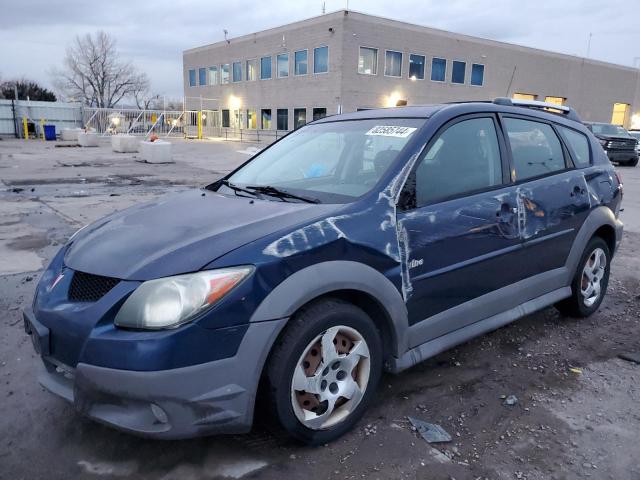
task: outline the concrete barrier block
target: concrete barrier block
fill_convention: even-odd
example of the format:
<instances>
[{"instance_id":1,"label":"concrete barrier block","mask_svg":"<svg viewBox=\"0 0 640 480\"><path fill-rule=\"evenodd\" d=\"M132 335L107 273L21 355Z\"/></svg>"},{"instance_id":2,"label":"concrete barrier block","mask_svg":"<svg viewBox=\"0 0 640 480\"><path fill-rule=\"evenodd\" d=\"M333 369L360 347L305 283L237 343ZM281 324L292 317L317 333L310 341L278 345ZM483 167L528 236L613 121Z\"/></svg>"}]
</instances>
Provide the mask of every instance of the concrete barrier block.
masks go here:
<instances>
[{"instance_id":1,"label":"concrete barrier block","mask_svg":"<svg viewBox=\"0 0 640 480\"><path fill-rule=\"evenodd\" d=\"M99 147L99 137L97 133L93 132L79 132L78 137L78 142L80 146L85 147Z\"/></svg>"},{"instance_id":2,"label":"concrete barrier block","mask_svg":"<svg viewBox=\"0 0 640 480\"><path fill-rule=\"evenodd\" d=\"M66 128L61 130L60 140L65 141L73 141L77 142L79 137L79 133L84 131L80 128Z\"/></svg>"},{"instance_id":3,"label":"concrete barrier block","mask_svg":"<svg viewBox=\"0 0 640 480\"><path fill-rule=\"evenodd\" d=\"M143 160L149 163L172 163L171 152L171 143L166 141L157 140L153 142L147 141L140 142L140 146L141 156Z\"/></svg>"},{"instance_id":4,"label":"concrete barrier block","mask_svg":"<svg viewBox=\"0 0 640 480\"><path fill-rule=\"evenodd\" d=\"M114 152L123 153L131 153L138 152L139 148L139 138L135 136L129 135L113 135L111 139L112 148Z\"/></svg>"}]
</instances>

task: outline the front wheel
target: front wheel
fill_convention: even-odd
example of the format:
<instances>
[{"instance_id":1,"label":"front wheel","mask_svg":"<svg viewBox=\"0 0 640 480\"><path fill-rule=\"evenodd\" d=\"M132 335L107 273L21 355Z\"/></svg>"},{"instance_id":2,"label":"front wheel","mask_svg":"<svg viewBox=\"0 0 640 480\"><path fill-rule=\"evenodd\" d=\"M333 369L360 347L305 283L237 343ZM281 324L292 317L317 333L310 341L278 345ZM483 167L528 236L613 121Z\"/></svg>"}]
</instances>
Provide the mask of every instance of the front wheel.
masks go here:
<instances>
[{"instance_id":1,"label":"front wheel","mask_svg":"<svg viewBox=\"0 0 640 480\"><path fill-rule=\"evenodd\" d=\"M556 304L556 308L564 315L581 318L590 316L598 309L606 293L610 272L611 253L606 242L601 237L593 237L588 244L584 252L571 285L572 296Z\"/></svg>"},{"instance_id":2,"label":"front wheel","mask_svg":"<svg viewBox=\"0 0 640 480\"><path fill-rule=\"evenodd\" d=\"M291 319L286 331L274 348L267 369L267 376L271 409L280 426L296 439L308 444L322 444L336 439L354 426L366 410L374 394L380 379L382 367L382 347L377 328L365 312L350 303L337 299L327 299L306 307Z\"/></svg>"}]
</instances>

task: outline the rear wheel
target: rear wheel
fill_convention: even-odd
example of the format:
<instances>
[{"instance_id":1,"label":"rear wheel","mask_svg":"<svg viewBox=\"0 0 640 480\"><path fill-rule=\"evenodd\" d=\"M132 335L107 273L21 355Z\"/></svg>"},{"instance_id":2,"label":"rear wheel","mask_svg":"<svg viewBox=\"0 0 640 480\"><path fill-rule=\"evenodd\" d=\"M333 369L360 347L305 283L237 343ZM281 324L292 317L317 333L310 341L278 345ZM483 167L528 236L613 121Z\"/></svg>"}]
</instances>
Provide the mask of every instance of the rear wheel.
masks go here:
<instances>
[{"instance_id":1,"label":"rear wheel","mask_svg":"<svg viewBox=\"0 0 640 480\"><path fill-rule=\"evenodd\" d=\"M285 333L274 348L267 369L267 377L271 410L281 427L296 439L308 444L320 444L334 440L352 428L362 416L375 392L380 378L382 367L382 351L381 342L377 329L371 319L358 307L337 299L328 299L313 304L300 311L290 322Z\"/></svg>"},{"instance_id":2,"label":"rear wheel","mask_svg":"<svg viewBox=\"0 0 640 480\"><path fill-rule=\"evenodd\" d=\"M588 317L598 309L606 293L609 279L611 254L607 244L601 237L593 237L587 245L571 285L572 296L556 304L556 308L563 314L574 317Z\"/></svg>"}]
</instances>

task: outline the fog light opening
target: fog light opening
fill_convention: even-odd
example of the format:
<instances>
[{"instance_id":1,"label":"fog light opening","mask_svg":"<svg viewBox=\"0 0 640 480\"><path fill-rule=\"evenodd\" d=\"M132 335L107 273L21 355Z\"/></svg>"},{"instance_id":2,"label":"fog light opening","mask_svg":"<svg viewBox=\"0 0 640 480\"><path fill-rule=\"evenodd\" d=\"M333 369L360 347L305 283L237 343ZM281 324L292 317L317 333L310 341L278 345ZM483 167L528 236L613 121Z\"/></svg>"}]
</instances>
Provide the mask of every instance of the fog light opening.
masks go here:
<instances>
[{"instance_id":1,"label":"fog light opening","mask_svg":"<svg viewBox=\"0 0 640 480\"><path fill-rule=\"evenodd\" d=\"M162 408L157 405L152 403L150 406L152 412L154 416L159 422L163 424L167 424L169 422L168 417L166 413Z\"/></svg>"}]
</instances>

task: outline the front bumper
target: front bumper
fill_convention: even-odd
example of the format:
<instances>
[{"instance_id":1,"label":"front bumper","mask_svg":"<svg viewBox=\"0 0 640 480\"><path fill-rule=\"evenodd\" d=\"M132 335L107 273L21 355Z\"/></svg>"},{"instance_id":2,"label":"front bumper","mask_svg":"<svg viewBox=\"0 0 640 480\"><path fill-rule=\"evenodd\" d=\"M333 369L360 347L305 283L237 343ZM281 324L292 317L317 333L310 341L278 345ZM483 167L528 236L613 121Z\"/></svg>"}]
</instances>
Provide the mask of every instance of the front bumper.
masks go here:
<instances>
[{"instance_id":1,"label":"front bumper","mask_svg":"<svg viewBox=\"0 0 640 480\"><path fill-rule=\"evenodd\" d=\"M606 150L607 156L611 162L624 162L631 161L638 158L638 152L635 150Z\"/></svg>"},{"instance_id":2,"label":"front bumper","mask_svg":"<svg viewBox=\"0 0 640 480\"><path fill-rule=\"evenodd\" d=\"M173 439L223 433L243 433L249 431L252 424L255 399L263 364L274 341L287 319L251 323L235 356L203 364L163 371L136 371L112 369L80 363L74 369L59 363L47 355L48 330L37 321L31 312L24 311L25 329L30 335L45 364L38 381L47 389L73 403L79 412L97 421L134 434L156 438Z\"/></svg>"}]
</instances>

